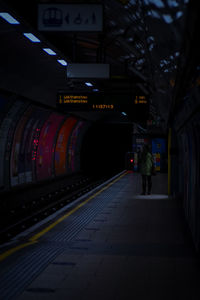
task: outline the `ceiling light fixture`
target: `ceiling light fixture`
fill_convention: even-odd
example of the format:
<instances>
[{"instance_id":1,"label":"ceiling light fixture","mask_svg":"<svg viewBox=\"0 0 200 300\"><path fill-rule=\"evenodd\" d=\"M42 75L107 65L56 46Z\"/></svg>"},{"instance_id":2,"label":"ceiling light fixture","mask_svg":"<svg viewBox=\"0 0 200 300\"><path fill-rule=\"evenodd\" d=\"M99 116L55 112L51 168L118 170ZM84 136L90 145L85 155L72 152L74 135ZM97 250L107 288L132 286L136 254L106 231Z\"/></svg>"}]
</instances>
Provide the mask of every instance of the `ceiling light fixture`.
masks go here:
<instances>
[{"instance_id":1,"label":"ceiling light fixture","mask_svg":"<svg viewBox=\"0 0 200 300\"><path fill-rule=\"evenodd\" d=\"M47 54L52 55L57 55L52 49L48 48L43 48L43 49Z\"/></svg>"},{"instance_id":2,"label":"ceiling light fixture","mask_svg":"<svg viewBox=\"0 0 200 300\"><path fill-rule=\"evenodd\" d=\"M65 60L61 59L60 60L56 60L63 66L67 66L67 62Z\"/></svg>"},{"instance_id":3,"label":"ceiling light fixture","mask_svg":"<svg viewBox=\"0 0 200 300\"><path fill-rule=\"evenodd\" d=\"M173 17L172 19L171 15L165 14L163 16L164 21L169 24L173 22Z\"/></svg>"},{"instance_id":4,"label":"ceiling light fixture","mask_svg":"<svg viewBox=\"0 0 200 300\"><path fill-rule=\"evenodd\" d=\"M35 43L40 43L41 42L36 36L31 33L23 33L23 35L31 41Z\"/></svg>"},{"instance_id":5,"label":"ceiling light fixture","mask_svg":"<svg viewBox=\"0 0 200 300\"><path fill-rule=\"evenodd\" d=\"M9 23L13 25L16 25L21 23L19 22L8 13L4 12L1 12L0 14L0 18L1 17Z\"/></svg>"},{"instance_id":6,"label":"ceiling light fixture","mask_svg":"<svg viewBox=\"0 0 200 300\"><path fill-rule=\"evenodd\" d=\"M94 85L93 84L89 82L85 82L85 86L86 85L90 87Z\"/></svg>"}]
</instances>

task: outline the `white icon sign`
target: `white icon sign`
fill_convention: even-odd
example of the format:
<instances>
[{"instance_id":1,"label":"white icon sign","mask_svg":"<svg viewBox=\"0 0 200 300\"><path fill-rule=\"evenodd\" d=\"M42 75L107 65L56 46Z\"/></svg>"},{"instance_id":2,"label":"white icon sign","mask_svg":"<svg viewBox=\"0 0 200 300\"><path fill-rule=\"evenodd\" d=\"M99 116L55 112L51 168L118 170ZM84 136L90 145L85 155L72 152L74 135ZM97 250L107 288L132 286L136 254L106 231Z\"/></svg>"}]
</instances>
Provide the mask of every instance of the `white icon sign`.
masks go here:
<instances>
[{"instance_id":1,"label":"white icon sign","mask_svg":"<svg viewBox=\"0 0 200 300\"><path fill-rule=\"evenodd\" d=\"M103 9L102 5L96 4L39 4L38 9L38 29L42 31L103 31Z\"/></svg>"}]
</instances>

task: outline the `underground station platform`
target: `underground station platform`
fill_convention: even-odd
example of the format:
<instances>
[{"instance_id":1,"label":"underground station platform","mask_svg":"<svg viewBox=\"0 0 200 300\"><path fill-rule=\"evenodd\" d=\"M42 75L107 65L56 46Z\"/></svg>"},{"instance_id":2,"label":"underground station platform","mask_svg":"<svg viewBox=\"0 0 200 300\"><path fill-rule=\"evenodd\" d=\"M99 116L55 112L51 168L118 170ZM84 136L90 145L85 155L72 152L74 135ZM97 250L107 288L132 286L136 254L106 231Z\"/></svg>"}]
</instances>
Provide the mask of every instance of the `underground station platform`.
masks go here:
<instances>
[{"instance_id":1,"label":"underground station platform","mask_svg":"<svg viewBox=\"0 0 200 300\"><path fill-rule=\"evenodd\" d=\"M126 299L144 300L149 299L191 299L200 299L200 286L199 257L195 251L190 232L185 221L181 201L167 196L167 174L157 174L153 179L153 189L151 195L141 195L141 175L128 171L124 171L75 201L73 205L65 207L50 217L17 236L12 241L0 247L0 299L34 300L53 299L66 300L107 299L111 300Z\"/></svg>"}]
</instances>

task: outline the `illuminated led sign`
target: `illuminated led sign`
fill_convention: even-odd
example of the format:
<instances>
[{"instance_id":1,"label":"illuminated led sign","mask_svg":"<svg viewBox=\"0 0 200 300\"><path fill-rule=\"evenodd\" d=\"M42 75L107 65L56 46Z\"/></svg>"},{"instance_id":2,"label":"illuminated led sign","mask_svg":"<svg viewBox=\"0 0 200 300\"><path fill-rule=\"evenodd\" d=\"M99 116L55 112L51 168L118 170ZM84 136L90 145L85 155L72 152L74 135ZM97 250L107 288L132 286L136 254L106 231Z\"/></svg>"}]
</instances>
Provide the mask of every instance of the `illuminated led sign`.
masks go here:
<instances>
[{"instance_id":1,"label":"illuminated led sign","mask_svg":"<svg viewBox=\"0 0 200 300\"><path fill-rule=\"evenodd\" d=\"M87 111L98 110L112 110L114 109L116 105L111 100L105 99L105 98L102 93L93 93L83 94L85 93L79 94L73 94L59 93L58 96L57 102L57 106L65 108L69 110L83 110ZM106 101L108 100L109 102Z\"/></svg>"},{"instance_id":2,"label":"illuminated led sign","mask_svg":"<svg viewBox=\"0 0 200 300\"><path fill-rule=\"evenodd\" d=\"M34 134L34 136L32 148L32 160L36 160L37 152L38 145L39 141L40 132L40 128L37 128Z\"/></svg>"},{"instance_id":3,"label":"illuminated led sign","mask_svg":"<svg viewBox=\"0 0 200 300\"><path fill-rule=\"evenodd\" d=\"M109 110L113 110L114 108L114 104L93 104L92 107L94 109L107 110L108 109Z\"/></svg>"},{"instance_id":4,"label":"illuminated led sign","mask_svg":"<svg viewBox=\"0 0 200 300\"><path fill-rule=\"evenodd\" d=\"M146 97L147 96L135 96L134 103L135 104L137 105L142 104L148 104Z\"/></svg>"},{"instance_id":5,"label":"illuminated led sign","mask_svg":"<svg viewBox=\"0 0 200 300\"><path fill-rule=\"evenodd\" d=\"M88 95L67 95L65 94L61 95L60 93L59 98L59 104L81 104L85 103L83 104L88 104Z\"/></svg>"},{"instance_id":6,"label":"illuminated led sign","mask_svg":"<svg viewBox=\"0 0 200 300\"><path fill-rule=\"evenodd\" d=\"M117 94L97 92L93 93L77 93L59 92L57 99L57 107L63 110L68 111L117 111L124 112L124 111L128 112L132 111L137 116L142 114L146 116L148 112L148 101L147 97L143 95L123 94Z\"/></svg>"}]
</instances>

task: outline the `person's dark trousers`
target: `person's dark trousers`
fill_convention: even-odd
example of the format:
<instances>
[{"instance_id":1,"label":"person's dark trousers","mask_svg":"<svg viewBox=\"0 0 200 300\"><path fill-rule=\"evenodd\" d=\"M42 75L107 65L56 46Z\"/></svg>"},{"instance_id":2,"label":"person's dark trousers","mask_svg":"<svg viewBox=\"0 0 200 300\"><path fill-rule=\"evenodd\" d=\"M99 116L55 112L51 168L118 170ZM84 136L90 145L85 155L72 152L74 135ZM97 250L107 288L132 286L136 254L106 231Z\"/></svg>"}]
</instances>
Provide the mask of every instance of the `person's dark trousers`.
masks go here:
<instances>
[{"instance_id":1,"label":"person's dark trousers","mask_svg":"<svg viewBox=\"0 0 200 300\"><path fill-rule=\"evenodd\" d=\"M145 194L146 192L146 187L148 183L148 194L152 193L151 192L152 184L151 176L146 175L142 175L142 189L143 189L142 193Z\"/></svg>"}]
</instances>

